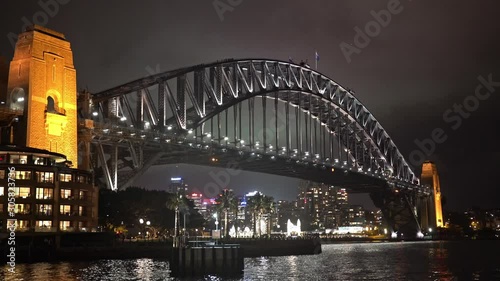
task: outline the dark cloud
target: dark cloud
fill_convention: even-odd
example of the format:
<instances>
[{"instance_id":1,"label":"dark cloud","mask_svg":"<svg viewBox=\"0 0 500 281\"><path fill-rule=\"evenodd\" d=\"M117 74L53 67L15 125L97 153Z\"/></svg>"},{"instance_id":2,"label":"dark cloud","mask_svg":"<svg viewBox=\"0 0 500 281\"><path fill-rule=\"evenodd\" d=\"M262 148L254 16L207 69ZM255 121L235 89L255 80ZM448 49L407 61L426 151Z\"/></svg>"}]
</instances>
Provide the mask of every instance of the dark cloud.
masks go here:
<instances>
[{"instance_id":1,"label":"dark cloud","mask_svg":"<svg viewBox=\"0 0 500 281\"><path fill-rule=\"evenodd\" d=\"M496 21L499 1L401 1L402 12L392 16L390 24L382 29L360 53L352 55L352 63L347 62L339 47L342 42L353 43L356 26L362 28L374 18L369 12L385 9L390 1L286 1L244 1L232 11L225 13L222 22L210 1L72 1L59 7L59 12L48 20L48 27L63 32L72 43L80 88L87 87L92 91L100 91L148 74L147 67L165 70L227 58L250 57L266 57L287 60L289 56L297 60L306 59L313 61L316 49L320 55L320 71L342 84L355 90L356 94L387 129L404 155L408 156L416 147L414 140L428 138L435 127L442 127L448 135L448 141L437 146L434 154L429 156L437 162L441 175L443 193L448 197L448 208L461 209L474 205L498 208L499 188L492 176L500 155L496 137L498 130L496 110L500 102L495 93L464 121L459 129L452 131L442 116L445 111L474 93L478 76L492 74L495 81L500 81L500 24ZM10 32L19 33L23 24L23 16L30 20L41 8L37 2L18 4L10 1L3 4L0 32L0 51L10 58L13 51L7 36ZM243 189L251 185L266 187L278 186L275 197L294 197L296 193L284 188L295 183L272 177L242 173L235 182Z\"/></svg>"}]
</instances>

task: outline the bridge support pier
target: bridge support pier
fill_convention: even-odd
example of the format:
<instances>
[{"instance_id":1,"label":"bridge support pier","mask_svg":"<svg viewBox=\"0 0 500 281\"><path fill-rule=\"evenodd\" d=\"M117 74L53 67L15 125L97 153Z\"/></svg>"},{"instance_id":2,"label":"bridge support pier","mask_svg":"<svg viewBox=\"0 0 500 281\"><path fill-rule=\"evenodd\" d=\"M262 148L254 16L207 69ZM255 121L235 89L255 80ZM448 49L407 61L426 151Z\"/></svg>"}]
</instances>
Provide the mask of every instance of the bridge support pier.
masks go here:
<instances>
[{"instance_id":1,"label":"bridge support pier","mask_svg":"<svg viewBox=\"0 0 500 281\"><path fill-rule=\"evenodd\" d=\"M396 233L398 238L416 238L418 233L421 232L421 228L416 209L416 198L410 194L406 194L402 192L397 192L388 189L371 193L369 194L376 207L381 209L384 218L392 232Z\"/></svg>"}]
</instances>

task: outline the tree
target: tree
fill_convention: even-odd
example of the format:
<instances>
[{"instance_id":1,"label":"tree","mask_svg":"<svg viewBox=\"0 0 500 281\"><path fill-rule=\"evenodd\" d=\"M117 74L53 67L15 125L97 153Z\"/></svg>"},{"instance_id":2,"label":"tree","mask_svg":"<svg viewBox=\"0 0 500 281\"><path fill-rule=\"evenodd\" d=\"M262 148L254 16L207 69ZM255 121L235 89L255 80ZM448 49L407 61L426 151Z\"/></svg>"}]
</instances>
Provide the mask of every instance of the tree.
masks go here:
<instances>
[{"instance_id":1,"label":"tree","mask_svg":"<svg viewBox=\"0 0 500 281\"><path fill-rule=\"evenodd\" d=\"M268 214L269 214L269 219L267 225L267 234L270 235L271 231L272 220L272 216L275 212L275 205L274 198L270 196L264 196L263 199L263 213Z\"/></svg>"},{"instance_id":2,"label":"tree","mask_svg":"<svg viewBox=\"0 0 500 281\"><path fill-rule=\"evenodd\" d=\"M252 214L252 218L253 230L254 236L257 232L257 231L256 227L258 221L259 223L259 236L261 235L260 220L264 205L264 196L262 193L258 192L253 196L251 196L248 200L248 206Z\"/></svg>"},{"instance_id":3,"label":"tree","mask_svg":"<svg viewBox=\"0 0 500 281\"><path fill-rule=\"evenodd\" d=\"M228 226L227 228L228 222L228 212L234 208L235 201L237 200L232 190L224 189L223 192L216 198L217 209L223 212L224 214L224 236L225 238L228 234Z\"/></svg>"},{"instance_id":4,"label":"tree","mask_svg":"<svg viewBox=\"0 0 500 281\"><path fill-rule=\"evenodd\" d=\"M166 205L167 209L174 210L175 214L174 227L174 237L177 237L178 233L179 216L179 212L182 208L183 210L187 207L187 203L185 197L177 193L176 194L172 194L167 200Z\"/></svg>"}]
</instances>

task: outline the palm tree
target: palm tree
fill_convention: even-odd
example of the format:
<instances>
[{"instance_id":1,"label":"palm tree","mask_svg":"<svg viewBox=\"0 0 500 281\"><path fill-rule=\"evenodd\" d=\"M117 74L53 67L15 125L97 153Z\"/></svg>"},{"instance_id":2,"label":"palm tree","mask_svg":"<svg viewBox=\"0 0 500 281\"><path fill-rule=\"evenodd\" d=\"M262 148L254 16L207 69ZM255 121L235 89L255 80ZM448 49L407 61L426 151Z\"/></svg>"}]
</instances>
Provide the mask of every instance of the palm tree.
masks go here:
<instances>
[{"instance_id":1,"label":"palm tree","mask_svg":"<svg viewBox=\"0 0 500 281\"><path fill-rule=\"evenodd\" d=\"M228 233L227 223L228 221L228 213L232 208L236 199L236 198L232 190L225 189L219 196L216 200L217 208L219 210L223 212L224 212L224 237L226 237Z\"/></svg>"},{"instance_id":2,"label":"palm tree","mask_svg":"<svg viewBox=\"0 0 500 281\"><path fill-rule=\"evenodd\" d=\"M178 231L179 211L180 209L184 209L187 207L187 203L185 197L184 197L178 193L174 194L172 194L168 199L166 203L166 207L171 210L175 210L175 222L174 233L174 237L177 237Z\"/></svg>"},{"instance_id":3,"label":"palm tree","mask_svg":"<svg viewBox=\"0 0 500 281\"><path fill-rule=\"evenodd\" d=\"M269 219L267 225L267 234L270 235L271 231L272 220L272 216L275 212L275 205L274 198L271 196L264 196L263 201L263 213L270 215L268 217Z\"/></svg>"},{"instance_id":4,"label":"palm tree","mask_svg":"<svg viewBox=\"0 0 500 281\"><path fill-rule=\"evenodd\" d=\"M249 207L252 214L253 227L253 231L254 235L255 235L257 231L256 228L257 223L259 223L259 237L261 234L260 221L262 210L263 210L264 202L263 200L264 196L262 193L258 192L255 195L251 196L248 200L248 207Z\"/></svg>"}]
</instances>

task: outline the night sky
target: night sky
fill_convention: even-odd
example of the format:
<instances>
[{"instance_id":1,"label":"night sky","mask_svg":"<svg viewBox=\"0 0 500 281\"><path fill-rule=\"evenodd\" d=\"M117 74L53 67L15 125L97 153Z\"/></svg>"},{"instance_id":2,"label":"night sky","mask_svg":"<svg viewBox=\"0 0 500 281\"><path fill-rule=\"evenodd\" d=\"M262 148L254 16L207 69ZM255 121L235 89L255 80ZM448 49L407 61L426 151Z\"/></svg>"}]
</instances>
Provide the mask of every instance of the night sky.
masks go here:
<instances>
[{"instance_id":1,"label":"night sky","mask_svg":"<svg viewBox=\"0 0 500 281\"><path fill-rule=\"evenodd\" d=\"M41 0L53 4L46 13L37 1L27 1L2 3L0 18L0 54L11 60L14 50L8 35L20 33L26 21L38 23L65 34L73 49L79 89L87 88L93 93L149 75L153 71L162 71L229 58L264 58L308 60L314 68L314 51L320 54L319 71L341 84L354 90L357 96L382 124L406 158L418 147L415 141L430 138L434 129L441 128L448 138L437 146L427 157L436 162L440 173L442 190L447 202L444 209L459 210L474 206L486 208L500 207L500 188L496 176L500 158L497 134L499 117L496 110L500 104L500 83L492 82L489 88L492 93L486 97L488 86L480 90L483 100L472 98L479 83L478 77L500 82L500 24L497 17L500 4L496 1L378 1L289 1L238 0L200 1L101 1ZM258 189L279 199L295 199L298 180L244 172L231 178L230 186L239 193ZM171 176L183 176L190 186L202 186L211 180L208 167L154 167L136 184L150 188L163 188ZM357 27L364 30L374 18L372 14L389 8L392 12L390 21L378 30L373 29L368 42L354 42ZM459 115L454 106L463 104L465 99L472 110ZM340 48L341 44L350 48L349 62ZM357 201L367 204L366 198L358 197ZM230 3L237 3L235 7L226 6Z\"/></svg>"}]
</instances>

